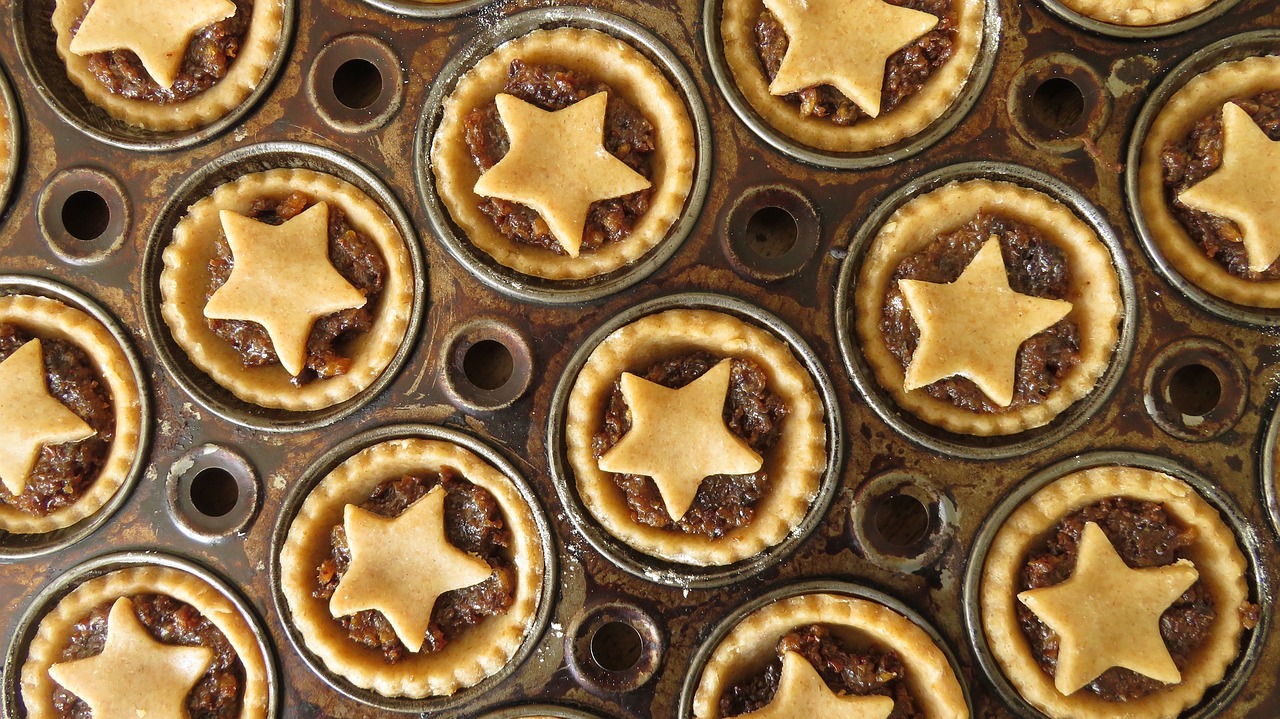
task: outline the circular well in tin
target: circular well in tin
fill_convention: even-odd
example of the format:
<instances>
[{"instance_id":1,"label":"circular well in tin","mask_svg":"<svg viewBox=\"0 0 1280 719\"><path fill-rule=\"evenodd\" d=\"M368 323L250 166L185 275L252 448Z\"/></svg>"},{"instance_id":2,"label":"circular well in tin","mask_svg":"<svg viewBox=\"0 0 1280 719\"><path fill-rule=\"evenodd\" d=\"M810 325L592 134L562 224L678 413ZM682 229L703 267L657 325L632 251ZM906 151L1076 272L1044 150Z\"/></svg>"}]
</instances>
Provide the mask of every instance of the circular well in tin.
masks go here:
<instances>
[{"instance_id":1,"label":"circular well in tin","mask_svg":"<svg viewBox=\"0 0 1280 719\"><path fill-rule=\"evenodd\" d=\"M426 298L424 257L412 224L390 189L375 174L356 161L329 149L295 142L272 142L238 148L209 162L183 181L161 210L148 237L142 260L142 303L146 324L154 341L161 366L192 397L219 417L255 429L274 431L301 431L330 425L366 405L394 380L412 352L425 309ZM393 359L374 382L350 399L330 407L304 412L267 408L241 400L194 365L183 349L175 342L161 314L159 280L163 267L162 254L175 228L191 204L209 195L216 187L248 174L281 168L299 168L330 174L354 185L383 208L404 240L414 278L415 293L411 315L404 337Z\"/></svg>"},{"instance_id":2,"label":"circular well in tin","mask_svg":"<svg viewBox=\"0 0 1280 719\"><path fill-rule=\"evenodd\" d=\"M106 258L121 247L131 226L131 208L124 188L114 176L98 168L78 167L61 171L41 190L37 202L37 222L46 241L55 254L65 261L75 264L89 264Z\"/></svg>"}]
</instances>

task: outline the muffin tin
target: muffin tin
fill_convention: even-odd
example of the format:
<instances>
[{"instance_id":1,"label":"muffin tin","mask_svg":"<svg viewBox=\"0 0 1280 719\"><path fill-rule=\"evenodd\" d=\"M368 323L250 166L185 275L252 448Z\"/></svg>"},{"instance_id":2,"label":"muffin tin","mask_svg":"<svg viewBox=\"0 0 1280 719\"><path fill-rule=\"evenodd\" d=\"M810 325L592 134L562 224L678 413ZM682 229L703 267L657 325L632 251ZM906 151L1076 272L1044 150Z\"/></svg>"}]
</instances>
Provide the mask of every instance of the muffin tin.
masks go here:
<instances>
[{"instance_id":1,"label":"muffin tin","mask_svg":"<svg viewBox=\"0 0 1280 719\"><path fill-rule=\"evenodd\" d=\"M990 521L1037 480L1083 453L1105 450L1107 461L1152 463L1210 486L1252 563L1251 590L1263 613L1228 680L1193 715L1268 719L1280 714L1280 644L1275 627L1273 576L1280 567L1275 459L1280 428L1274 390L1280 359L1263 321L1210 307L1147 256L1126 201L1126 155L1175 67L1227 46L1280 53L1280 11L1268 0L1221 0L1185 23L1126 33L1062 20L1057 2L1000 0L989 17L973 107L931 145L845 170L783 151L740 119L707 38L715 35L714 1L643 4L601 0L588 9L535 2L421 4L400 0L299 0L278 72L236 118L179 138L142 136L97 118L61 75L42 17L51 0L0 0L13 39L0 44L0 57L23 121L11 197L0 219L0 285L98 307L136 351L139 373L149 379L153 436L135 484L70 544L6 554L0 585L0 635L6 657L0 701L6 719L24 717L15 686L31 617L78 572L100 572L113 563L176 562L220 580L258 617L275 658L279 716L367 717L376 704L333 688L300 657L274 595L272 561L276 529L313 474L354 438L430 424L462 434L526 480L549 518L547 546L556 551L547 611L517 666L465 697L380 707L438 716L687 717L687 688L717 631L761 595L785 596L815 585L884 598L934 630L954 659L977 717L1035 716L989 672L990 663L963 601ZM906 429L857 373L843 314L865 227L902 193L958 171L983 173L996 160L1035 170L1018 176L1065 189L1130 269L1124 337L1106 387L1041 434L991 446ZM559 388L599 331L647 308L698 305L722 307L767 327L789 327L801 360L826 371L821 393L840 412L829 428L833 470L806 526L775 556L707 578L619 558L584 521L557 468ZM685 239L626 282L528 291L469 259L451 236L434 194L425 152L448 78L462 60L520 30L565 25L597 27L635 41L684 93L698 129L700 184L686 206ZM192 197L236 167L320 166L370 191L409 239L419 283L416 323L386 380L340 408L300 417L261 412L221 396L188 367L155 314L157 247Z\"/></svg>"}]
</instances>

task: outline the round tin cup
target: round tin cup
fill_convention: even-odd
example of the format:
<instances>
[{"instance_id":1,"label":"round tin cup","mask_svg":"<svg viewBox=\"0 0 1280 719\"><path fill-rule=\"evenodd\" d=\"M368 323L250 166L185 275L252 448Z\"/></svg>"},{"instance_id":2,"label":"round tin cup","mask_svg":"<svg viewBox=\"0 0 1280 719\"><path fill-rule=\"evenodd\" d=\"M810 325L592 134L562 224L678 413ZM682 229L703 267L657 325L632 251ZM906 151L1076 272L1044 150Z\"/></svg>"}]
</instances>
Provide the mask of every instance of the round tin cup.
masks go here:
<instances>
[{"instance_id":1,"label":"round tin cup","mask_svg":"<svg viewBox=\"0 0 1280 719\"><path fill-rule=\"evenodd\" d=\"M0 218L5 214L13 188L17 185L22 153L22 119L19 106L5 69L0 65L0 115L8 119L8 130L0 139L0 145L7 145L9 152L8 160L0 167Z\"/></svg>"},{"instance_id":2,"label":"round tin cup","mask_svg":"<svg viewBox=\"0 0 1280 719\"><path fill-rule=\"evenodd\" d=\"M551 619L558 587L558 545L538 496L511 461L484 442L465 433L441 426L421 424L387 425L364 432L338 444L314 461L293 486L283 505L272 533L269 569L273 603L290 642L309 669L333 690L353 700L384 711L421 715L469 710L482 697L494 693L535 650ZM498 470L512 482L531 510L542 549L543 575L538 606L521 646L500 670L471 686L460 689L452 695L422 698L388 697L357 686L331 670L306 647L305 641L292 620L292 614L282 588L281 551L293 521L312 489L341 463L366 448L392 440L409 438L428 439L456 444L473 453Z\"/></svg>"},{"instance_id":3,"label":"round tin cup","mask_svg":"<svg viewBox=\"0 0 1280 719\"><path fill-rule=\"evenodd\" d=\"M1012 512L1034 494L1054 481L1074 472L1109 465L1129 466L1164 473L1189 485L1218 512L1235 536L1237 543L1250 566L1246 577L1261 612L1258 624L1250 631L1243 649L1221 683L1215 685L1198 706L1179 716L1183 719L1209 719L1223 711L1240 693L1262 654L1272 617L1272 600L1267 568L1260 549L1264 541L1224 491L1201 475L1162 457L1122 451L1102 451L1069 458L1045 468L1025 479L995 505L979 529L963 575L961 607L966 636L978 664L999 697L1021 717L1041 717L1045 716L1029 704L1003 675L987 643L981 617L980 597L982 577L988 553L995 537Z\"/></svg>"},{"instance_id":4,"label":"round tin cup","mask_svg":"<svg viewBox=\"0 0 1280 719\"><path fill-rule=\"evenodd\" d=\"M1269 418L1266 422L1261 440L1261 446L1257 454L1259 459L1258 474L1264 506L1270 518L1274 531L1280 537L1280 470L1280 432L1280 406L1273 397Z\"/></svg>"},{"instance_id":5,"label":"round tin cup","mask_svg":"<svg viewBox=\"0 0 1280 719\"><path fill-rule=\"evenodd\" d=\"M837 340L844 365L863 399L891 427L915 443L934 452L975 460L995 460L1025 455L1068 437L1098 411L1112 395L1129 361L1139 323L1135 288L1120 238L1103 213L1080 192L1057 179L1030 168L1006 163L980 161L944 167L910 181L880 202L855 234L837 280L835 321ZM901 407L884 391L863 355L853 322L855 287L863 259L883 225L904 203L949 183L976 179L1004 181L1041 192L1064 205L1091 228L1109 252L1118 278L1123 313L1119 337L1108 367L1090 394L1071 405L1047 425L1009 435L985 437L956 434L927 423Z\"/></svg>"},{"instance_id":6,"label":"round tin cup","mask_svg":"<svg viewBox=\"0 0 1280 719\"><path fill-rule=\"evenodd\" d=\"M1174 94L1195 77L1217 65L1250 57L1280 53L1280 30L1273 29L1246 33L1222 39L1197 51L1176 66L1151 93L1135 121L1127 152L1124 179L1124 190L1129 213L1144 252L1160 275L1171 285L1202 310L1232 322L1270 327L1280 327L1280 309L1268 309L1239 305L1209 293L1181 274L1162 253L1141 209L1139 201L1139 172L1143 146L1150 130L1160 112Z\"/></svg>"},{"instance_id":7,"label":"round tin cup","mask_svg":"<svg viewBox=\"0 0 1280 719\"><path fill-rule=\"evenodd\" d=\"M489 5L494 0L458 0L454 2L439 2L404 0L362 0L367 4L377 8L385 12L403 16L427 20L435 20L451 18L471 13Z\"/></svg>"},{"instance_id":8,"label":"round tin cup","mask_svg":"<svg viewBox=\"0 0 1280 719\"><path fill-rule=\"evenodd\" d=\"M231 128L267 95L290 55L296 16L296 0L283 0L282 32L276 54L252 93L235 108L214 122L198 128L176 131L155 131L133 126L115 118L87 99L83 92L67 77L64 64L56 50L57 37L50 21L56 0L25 0L12 3L12 22L17 48L23 64L37 91L61 119L94 139L119 148L147 152L165 152L189 147L211 139Z\"/></svg>"},{"instance_id":9,"label":"round tin cup","mask_svg":"<svg viewBox=\"0 0 1280 719\"><path fill-rule=\"evenodd\" d=\"M694 719L693 703L704 670L718 646L733 629L751 614L775 602L807 594L836 594L869 601L884 606L901 615L925 632L946 658L953 673L960 685L970 714L974 716L972 696L956 654L935 628L920 614L892 596L865 586L835 580L817 579L779 587L735 609L716 626L692 655L688 671L681 685L677 719Z\"/></svg>"},{"instance_id":10,"label":"round tin cup","mask_svg":"<svg viewBox=\"0 0 1280 719\"><path fill-rule=\"evenodd\" d=\"M561 502L574 526L594 549L625 571L639 578L673 587L693 589L709 589L742 582L779 563L797 549L821 522L839 486L845 438L840 407L822 360L798 333L772 314L736 298L706 293L687 293L656 298L625 310L585 338L569 361L554 390L547 426L546 442L551 475ZM613 332L644 317L671 309L705 309L730 315L766 330L785 343L809 374L822 400L826 430L827 462L818 490L805 516L783 541L748 559L724 566L697 566L670 562L636 550L604 529L586 507L578 492L576 480L567 459L564 444L565 423L569 398L579 373L596 347Z\"/></svg>"},{"instance_id":11,"label":"round tin cup","mask_svg":"<svg viewBox=\"0 0 1280 719\"><path fill-rule=\"evenodd\" d=\"M548 7L521 12L499 20L465 43L442 68L430 90L415 138L415 175L420 196L432 228L450 255L489 288L519 300L555 305L583 303L614 294L645 279L675 255L696 224L707 195L712 167L712 145L710 122L693 77L668 47L644 28L623 17L586 7ZM469 241L464 231L453 221L435 189L435 174L431 159L431 144L443 116L443 104L463 74L501 45L535 31L568 27L596 30L622 40L647 57L661 71L684 100L693 125L697 158L693 181L682 214L660 242L641 258L611 272L580 280L552 280L524 274L499 264Z\"/></svg>"},{"instance_id":12,"label":"round tin cup","mask_svg":"<svg viewBox=\"0 0 1280 719\"><path fill-rule=\"evenodd\" d=\"M11 534L0 531L0 563L46 556L78 542L91 534L108 521L126 502L146 466L152 437L152 407L147 379L150 375L129 340L129 333L119 321L87 295L54 281L35 276L0 274L0 295L31 295L54 299L87 314L107 329L127 359L134 380L139 390L139 409L142 420L139 429L138 449L125 480L108 502L91 515L68 527L41 534Z\"/></svg>"},{"instance_id":13,"label":"round tin cup","mask_svg":"<svg viewBox=\"0 0 1280 719\"><path fill-rule=\"evenodd\" d=\"M477 719L600 719L599 715L590 713L569 707L544 704L514 706L496 710L482 715Z\"/></svg>"},{"instance_id":14,"label":"round tin cup","mask_svg":"<svg viewBox=\"0 0 1280 719\"><path fill-rule=\"evenodd\" d=\"M1176 20L1161 24L1144 26L1131 26L1105 22L1079 12L1069 7L1060 0L1040 0L1046 9L1061 19L1084 30L1101 35L1128 40L1142 40L1166 37L1191 30L1207 23L1225 14L1238 4L1241 0L1217 0L1202 10Z\"/></svg>"},{"instance_id":15,"label":"round tin cup","mask_svg":"<svg viewBox=\"0 0 1280 719\"><path fill-rule=\"evenodd\" d=\"M356 161L329 149L296 142L272 142L240 147L209 162L183 181L164 205L149 233L142 261L142 304L146 323L163 369L183 390L215 415L237 424L264 431L304 431L331 425L367 405L395 378L413 350L425 308L427 291L425 261L414 227L390 189L374 173ZM194 365L184 350L175 342L160 312L159 278L163 267L162 254L177 224L193 203L209 195L216 187L248 174L280 168L306 169L329 174L349 182L373 199L388 215L405 242L414 278L414 297L411 317L396 355L373 383L346 401L330 407L300 412L264 407L241 400Z\"/></svg>"},{"instance_id":16,"label":"round tin cup","mask_svg":"<svg viewBox=\"0 0 1280 719\"><path fill-rule=\"evenodd\" d=\"M124 551L97 557L60 574L33 599L21 615L9 644L5 657L2 689L0 693L0 716L15 718L25 716L21 694L21 668L26 658L26 650L37 632L40 621L69 593L84 582L117 570L139 567L159 567L181 571L194 576L208 585L218 594L230 602L244 619L253 634L264 661L268 691L266 717L276 717L280 705L279 678L271 640L251 606L227 581L208 569L188 559L152 551Z\"/></svg>"},{"instance_id":17,"label":"round tin cup","mask_svg":"<svg viewBox=\"0 0 1280 719\"><path fill-rule=\"evenodd\" d=\"M724 0L704 0L702 15L703 37L707 59L718 87L734 113L751 131L772 148L798 161L821 168L840 170L870 169L895 163L915 155L940 141L960 124L976 104L994 69L1002 24L998 0L986 0L982 23L983 32L976 60L961 92L942 115L920 132L884 147L867 151L842 153L821 150L799 142L774 127L758 114L739 89L726 60L720 28Z\"/></svg>"}]
</instances>

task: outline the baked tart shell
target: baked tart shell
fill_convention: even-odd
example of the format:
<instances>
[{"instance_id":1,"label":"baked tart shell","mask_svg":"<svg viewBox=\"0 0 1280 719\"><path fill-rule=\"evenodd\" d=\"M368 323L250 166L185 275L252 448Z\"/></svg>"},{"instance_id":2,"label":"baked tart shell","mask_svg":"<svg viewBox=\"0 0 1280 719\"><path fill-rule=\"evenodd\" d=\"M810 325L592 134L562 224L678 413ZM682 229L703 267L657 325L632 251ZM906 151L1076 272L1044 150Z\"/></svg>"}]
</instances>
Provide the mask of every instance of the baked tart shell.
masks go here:
<instances>
[{"instance_id":1,"label":"baked tart shell","mask_svg":"<svg viewBox=\"0 0 1280 719\"><path fill-rule=\"evenodd\" d=\"M1090 393L1109 366L1118 338L1122 303L1117 272L1108 249L1089 226L1064 205L1040 192L1002 181L974 180L952 183L908 201L884 223L868 249L861 267L854 300L855 322L865 360L882 388L898 405L925 422L954 433L981 436L1006 435L1046 425L1069 406ZM981 211L997 213L1033 227L1064 252L1071 272L1071 289L1065 298L1074 305L1067 319L1074 320L1080 331L1079 363L1043 402L1004 412L983 413L970 411L929 395L924 389L904 390L905 373L899 360L889 351L880 328L883 317L883 301L898 265L933 242L939 235L959 229Z\"/></svg>"},{"instance_id":2,"label":"baked tart shell","mask_svg":"<svg viewBox=\"0 0 1280 719\"><path fill-rule=\"evenodd\" d=\"M1134 719L1173 717L1201 700L1208 688L1220 681L1237 656L1243 628L1239 610L1249 599L1244 577L1248 568L1233 534L1217 512L1188 485L1161 472L1131 467L1107 466L1078 471L1057 480L1032 495L1011 513L991 542L983 569L979 598L983 629L993 657L1007 678L1027 701L1053 718L1100 719L1117 716L1117 712ZM1196 531L1197 541L1185 552L1214 600L1217 617L1206 641L1190 659L1180 682L1143 698L1116 704L1083 689L1065 697L1055 689L1053 677L1042 670L1018 624L1015 609L1019 573L1029 551L1066 515L1103 499L1117 496L1158 503L1182 526Z\"/></svg>"},{"instance_id":3,"label":"baked tart shell","mask_svg":"<svg viewBox=\"0 0 1280 719\"><path fill-rule=\"evenodd\" d=\"M1066 7L1085 16L1103 22L1123 26L1142 27L1166 24L1191 15L1204 9L1216 0L1058 0Z\"/></svg>"},{"instance_id":4,"label":"baked tart shell","mask_svg":"<svg viewBox=\"0 0 1280 719\"><path fill-rule=\"evenodd\" d=\"M414 279L406 241L384 210L357 187L330 175L302 169L279 169L246 175L217 188L211 195L193 204L174 229L172 242L165 248L160 279L161 313L173 337L195 366L243 401L271 408L299 411L323 409L348 400L372 384L389 367L405 337L413 309ZM343 208L351 227L364 233L374 242L387 265L386 283L377 301L372 328L343 344L344 351L354 362L347 373L327 379L316 379L301 387L294 386L287 371L280 364L245 368L236 349L209 329L203 314L210 280L209 261L214 255L214 242L223 232L219 212L226 209L246 216L255 200L262 197L283 197L296 191Z\"/></svg>"},{"instance_id":5,"label":"baked tart shell","mask_svg":"<svg viewBox=\"0 0 1280 719\"><path fill-rule=\"evenodd\" d=\"M16 325L39 337L64 340L83 350L109 391L115 423L115 435L97 477L77 501L42 517L26 513L6 504L0 504L0 530L16 534L44 533L68 527L96 512L109 502L127 481L140 448L143 426L141 388L123 348L107 328L87 314L53 299L26 295L0 296L0 321Z\"/></svg>"},{"instance_id":6,"label":"baked tart shell","mask_svg":"<svg viewBox=\"0 0 1280 719\"><path fill-rule=\"evenodd\" d=\"M267 719L271 689L268 684L267 662L250 622L227 597L199 578L177 569L144 566L118 570L84 582L58 602L55 608L41 620L21 670L21 692L28 719L58 719L61 715L53 708L52 699L55 683L49 675L49 667L62 661L61 652L68 644L75 624L95 607L118 598L147 593L164 594L192 606L219 629L235 651L245 671L239 719Z\"/></svg>"},{"instance_id":7,"label":"baked tart shell","mask_svg":"<svg viewBox=\"0 0 1280 719\"><path fill-rule=\"evenodd\" d=\"M510 478L468 450L452 443L422 439L398 439L368 447L340 464L311 490L290 526L280 552L280 582L292 619L306 647L327 669L357 686L388 697L446 696L477 683L502 669L525 641L539 606L544 572L542 548L532 510ZM356 645L330 613L328 601L315 598L316 569L330 554L330 531L343 523L344 506L364 502L379 483L415 472L436 471L448 467L495 497L512 535L512 559L518 573L516 594L508 611L471 627L437 652L419 652L396 664L385 664L379 651Z\"/></svg>"},{"instance_id":8,"label":"baked tart shell","mask_svg":"<svg viewBox=\"0 0 1280 719\"><path fill-rule=\"evenodd\" d=\"M682 213L692 185L696 154L693 126L683 100L657 66L628 43L598 31L572 28L537 31L503 44L462 75L444 104L442 118L432 143L431 160L438 194L453 220L473 245L501 265L523 274L553 280L580 280L612 272L638 259L662 242ZM512 59L532 64L555 64L585 73L602 82L640 110L654 126L657 147L653 157L652 193L650 207L627 237L572 257L511 240L499 233L491 220L477 208L481 200L473 189L481 173L464 143L465 119L471 111L486 104L503 91Z\"/></svg>"},{"instance_id":9,"label":"baked tart shell","mask_svg":"<svg viewBox=\"0 0 1280 719\"><path fill-rule=\"evenodd\" d=\"M812 378L783 341L744 320L713 311L675 309L644 317L613 332L592 351L574 383L568 402L564 432L566 455L578 493L588 511L608 533L641 552L667 561L698 566L725 565L749 558L782 541L799 525L817 494L827 462L823 403ZM763 468L773 485L756 506L755 520L716 539L642 525L633 520L624 494L608 473L601 470L592 450L592 436L600 430L613 386L623 372L638 373L655 362L700 350L722 357L753 359L765 372L768 386L789 408L778 443L765 455Z\"/></svg>"}]
</instances>

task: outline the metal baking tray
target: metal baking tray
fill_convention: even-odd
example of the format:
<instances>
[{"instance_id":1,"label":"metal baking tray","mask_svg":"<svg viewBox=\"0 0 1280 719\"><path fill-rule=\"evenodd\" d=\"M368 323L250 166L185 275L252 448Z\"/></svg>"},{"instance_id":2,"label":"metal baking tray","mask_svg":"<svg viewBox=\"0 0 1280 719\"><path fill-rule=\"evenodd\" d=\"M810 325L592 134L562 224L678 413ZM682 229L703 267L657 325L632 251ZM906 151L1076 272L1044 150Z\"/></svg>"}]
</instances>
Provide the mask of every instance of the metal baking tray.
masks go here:
<instances>
[{"instance_id":1,"label":"metal baking tray","mask_svg":"<svg viewBox=\"0 0 1280 719\"><path fill-rule=\"evenodd\" d=\"M1280 504L1275 486L1280 364L1273 317L1208 304L1150 256L1127 208L1125 173L1132 141L1175 79L1219 58L1280 49L1280 10L1272 0L1220 0L1203 13L1167 27L1116 34L1050 0L998 0L986 20L989 39L968 93L942 130L876 158L819 156L763 131L731 87L716 46L719 0L648 3L596 0L582 7L533 1L301 0L291 7L292 40L245 112L200 132L156 138L125 128L86 104L61 74L46 22L53 0L0 0L4 100L20 119L20 151L0 226L0 290L45 293L99 312L128 339L150 394L150 435L134 486L101 522L34 542L0 536L0 639L6 657L0 699L6 719L22 719L16 675L35 616L76 578L141 560L197 567L251 607L275 656L275 702L280 716L303 719L408 713L511 719L522 705L556 717L686 717L697 670L717 635L759 602L814 588L877 598L928 624L954 660L977 717L1036 716L996 678L965 598L995 517L1035 485L1074 467L1116 460L1161 468L1202 487L1232 525L1250 560L1251 597L1264 611L1228 678L1187 715L1272 719L1280 715L1280 655L1273 583L1280 570ZM419 430L461 437L525 480L540 504L555 557L535 635L509 672L450 698L380 703L313 671L294 643L273 585L272 548L302 486L335 460L336 450ZM948 178L1001 172L1059 193L1102 233L1129 270L1121 357L1099 393L1051 427L1004 442L941 436L899 418L865 379L849 343L847 296L866 229L907 194ZM618 319L673 305L718 307L780 330L803 360L818 369L830 411L831 471L805 533L758 561L703 574L637 560L586 526L574 492L561 481L557 427L565 373L581 363L583 346ZM672 250L611 282L569 288L519 287L457 243L433 193L425 152L448 79L480 50L531 28L569 24L598 28L627 38L664 68L688 102L699 138L698 182ZM413 334L385 383L337 408L297 418L245 407L199 378L160 327L155 309L157 248L189 198L241 170L309 166L348 178L380 201L415 247L420 308Z\"/></svg>"}]
</instances>

